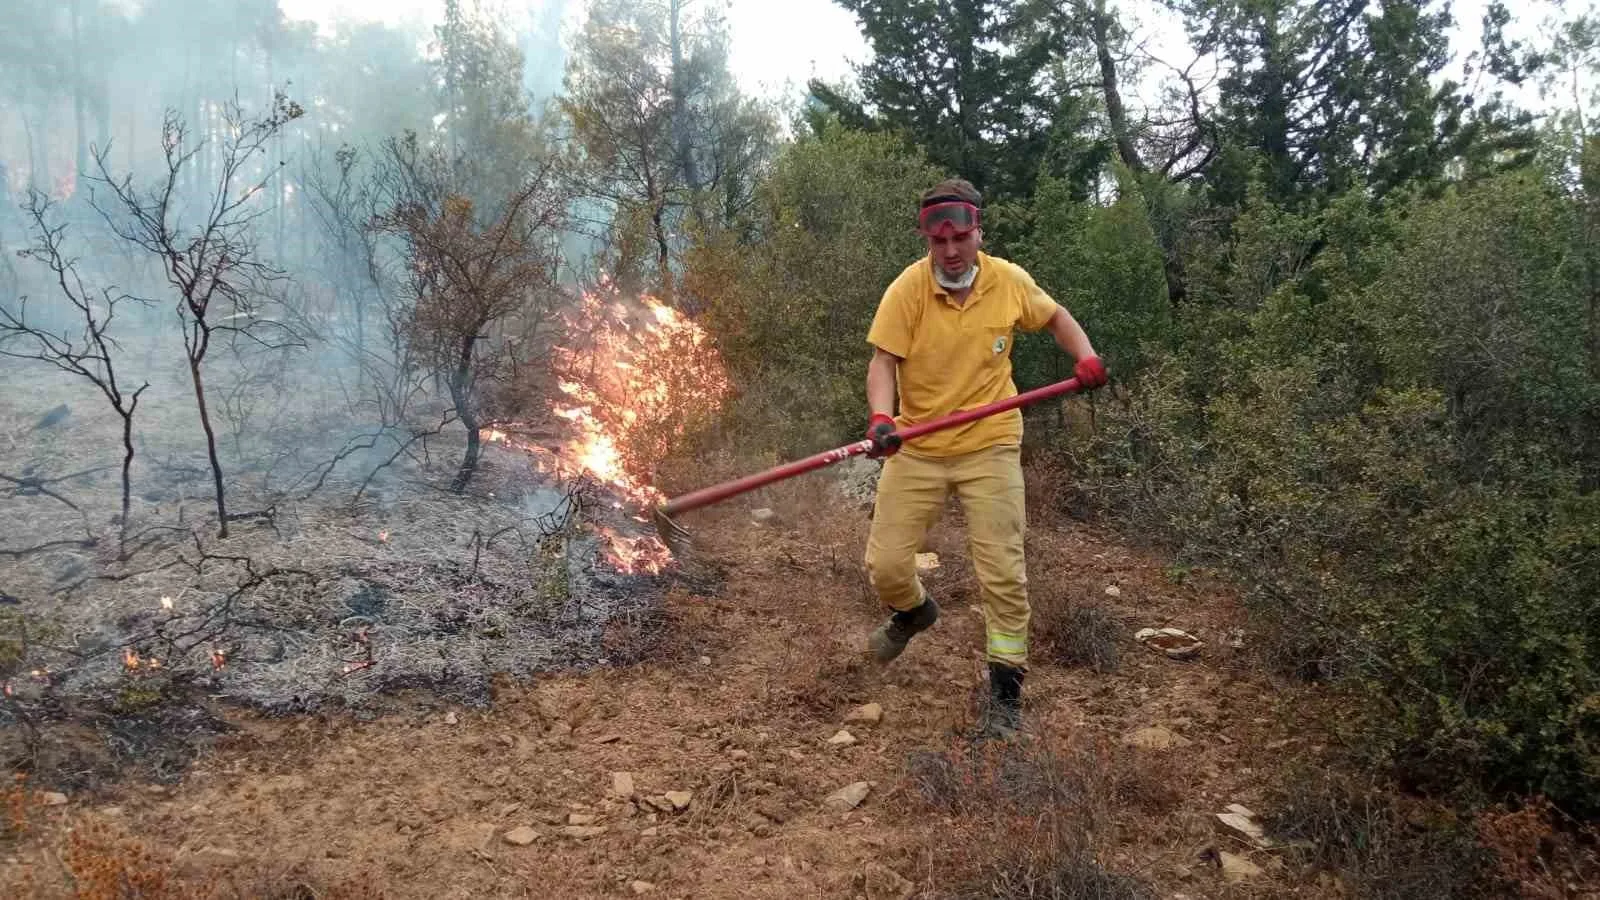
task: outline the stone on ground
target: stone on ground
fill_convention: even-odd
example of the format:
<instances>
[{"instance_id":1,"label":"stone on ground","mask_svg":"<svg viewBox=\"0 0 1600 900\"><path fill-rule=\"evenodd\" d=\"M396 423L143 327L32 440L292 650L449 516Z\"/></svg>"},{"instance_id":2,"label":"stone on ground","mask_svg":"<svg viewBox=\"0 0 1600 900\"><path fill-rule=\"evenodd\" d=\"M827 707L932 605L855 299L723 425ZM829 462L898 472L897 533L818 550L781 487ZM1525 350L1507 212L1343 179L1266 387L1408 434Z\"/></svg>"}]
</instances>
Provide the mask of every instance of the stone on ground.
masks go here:
<instances>
[{"instance_id":1,"label":"stone on ground","mask_svg":"<svg viewBox=\"0 0 1600 900\"><path fill-rule=\"evenodd\" d=\"M540 836L539 832L529 826L520 826L503 834L502 838L506 843L516 846L526 846L538 840Z\"/></svg>"},{"instance_id":2,"label":"stone on ground","mask_svg":"<svg viewBox=\"0 0 1600 900\"><path fill-rule=\"evenodd\" d=\"M845 812L855 808L863 801L870 792L871 788L868 782L862 781L853 783L842 788L829 795L824 801L824 805L829 809L840 812Z\"/></svg>"},{"instance_id":3,"label":"stone on ground","mask_svg":"<svg viewBox=\"0 0 1600 900\"><path fill-rule=\"evenodd\" d=\"M882 705L874 702L853 709L844 719L845 723L860 723L875 724L881 722L883 715Z\"/></svg>"}]
</instances>

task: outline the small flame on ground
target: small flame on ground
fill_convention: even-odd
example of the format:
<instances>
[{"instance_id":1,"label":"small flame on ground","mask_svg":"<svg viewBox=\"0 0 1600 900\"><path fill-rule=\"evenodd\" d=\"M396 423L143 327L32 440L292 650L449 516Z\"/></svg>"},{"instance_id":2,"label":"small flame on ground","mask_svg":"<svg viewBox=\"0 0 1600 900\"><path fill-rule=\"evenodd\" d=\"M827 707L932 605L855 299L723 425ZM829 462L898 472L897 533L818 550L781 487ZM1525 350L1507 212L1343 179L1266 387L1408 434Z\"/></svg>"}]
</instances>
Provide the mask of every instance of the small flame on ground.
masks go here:
<instances>
[{"instance_id":1,"label":"small flame on ground","mask_svg":"<svg viewBox=\"0 0 1600 900\"><path fill-rule=\"evenodd\" d=\"M162 596L160 599L160 604L163 609L167 611L173 610L174 606L173 598L169 596Z\"/></svg>"},{"instance_id":2,"label":"small flame on ground","mask_svg":"<svg viewBox=\"0 0 1600 900\"><path fill-rule=\"evenodd\" d=\"M141 668L150 669L159 669L163 666L160 659L152 657L141 657L133 648L125 648L123 658L123 664L128 671L136 671Z\"/></svg>"},{"instance_id":3,"label":"small flame on ground","mask_svg":"<svg viewBox=\"0 0 1600 900\"><path fill-rule=\"evenodd\" d=\"M220 649L213 649L211 653L211 663L214 670L220 670L224 668L226 661L226 654Z\"/></svg>"},{"instance_id":4,"label":"small flame on ground","mask_svg":"<svg viewBox=\"0 0 1600 900\"><path fill-rule=\"evenodd\" d=\"M386 544L389 540L390 532L386 530L381 530L378 534L378 540Z\"/></svg>"}]
</instances>

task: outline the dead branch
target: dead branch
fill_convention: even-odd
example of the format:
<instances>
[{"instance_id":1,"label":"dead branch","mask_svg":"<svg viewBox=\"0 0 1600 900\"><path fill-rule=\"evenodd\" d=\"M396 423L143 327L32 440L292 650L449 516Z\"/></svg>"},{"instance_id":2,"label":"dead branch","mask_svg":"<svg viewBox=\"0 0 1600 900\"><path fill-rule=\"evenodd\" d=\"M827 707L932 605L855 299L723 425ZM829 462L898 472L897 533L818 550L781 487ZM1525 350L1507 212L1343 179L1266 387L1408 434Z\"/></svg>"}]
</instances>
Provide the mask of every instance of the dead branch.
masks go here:
<instances>
[{"instance_id":1,"label":"dead branch","mask_svg":"<svg viewBox=\"0 0 1600 900\"><path fill-rule=\"evenodd\" d=\"M44 495L54 499L72 509L81 518L87 540L92 542L94 538L86 513L74 502L44 486L48 482L33 478L22 478L0 473L0 480L16 485L16 489L11 492L11 496L27 496L26 491Z\"/></svg>"},{"instance_id":2,"label":"dead branch","mask_svg":"<svg viewBox=\"0 0 1600 900\"><path fill-rule=\"evenodd\" d=\"M21 558L25 556L44 551L69 547L83 549L88 549L94 546L94 540L57 540L26 548L14 549L0 548L0 557Z\"/></svg>"},{"instance_id":3,"label":"dead branch","mask_svg":"<svg viewBox=\"0 0 1600 900\"><path fill-rule=\"evenodd\" d=\"M439 434L457 419L453 409L442 416L439 425L431 429L414 431L410 438L399 446L391 456L368 473L352 499L351 503L358 503L378 473L392 465L403 455L407 454L411 447L419 441L425 442L426 438Z\"/></svg>"}]
</instances>

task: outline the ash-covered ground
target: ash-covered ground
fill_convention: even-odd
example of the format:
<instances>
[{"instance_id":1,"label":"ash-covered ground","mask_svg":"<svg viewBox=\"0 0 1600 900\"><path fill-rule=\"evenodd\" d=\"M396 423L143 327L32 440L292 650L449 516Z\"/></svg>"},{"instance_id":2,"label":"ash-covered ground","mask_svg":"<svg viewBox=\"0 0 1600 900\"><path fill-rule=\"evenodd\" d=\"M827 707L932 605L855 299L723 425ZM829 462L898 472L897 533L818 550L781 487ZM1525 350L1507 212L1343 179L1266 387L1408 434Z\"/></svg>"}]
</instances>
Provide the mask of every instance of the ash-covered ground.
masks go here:
<instances>
[{"instance_id":1,"label":"ash-covered ground","mask_svg":"<svg viewBox=\"0 0 1600 900\"><path fill-rule=\"evenodd\" d=\"M81 786L132 763L154 777L175 777L199 739L221 730L219 703L277 713L353 710L364 716L402 709L408 696L486 703L491 680L607 662L606 626L654 617L666 585L663 577L619 571L601 527L644 539L650 536L605 484L562 481L538 471L524 450L491 444L466 492L449 491L465 440L459 424L427 438L334 416L342 387L287 375L235 391L234 412L243 420L236 434L219 427L230 512L247 513L220 539L203 439L181 378L148 391L141 405L126 560L118 560L119 422L85 386L41 368L7 364L0 374L0 496L0 605L1 755L44 780ZM539 443L561 451L561 423L551 423Z\"/></svg>"}]
</instances>

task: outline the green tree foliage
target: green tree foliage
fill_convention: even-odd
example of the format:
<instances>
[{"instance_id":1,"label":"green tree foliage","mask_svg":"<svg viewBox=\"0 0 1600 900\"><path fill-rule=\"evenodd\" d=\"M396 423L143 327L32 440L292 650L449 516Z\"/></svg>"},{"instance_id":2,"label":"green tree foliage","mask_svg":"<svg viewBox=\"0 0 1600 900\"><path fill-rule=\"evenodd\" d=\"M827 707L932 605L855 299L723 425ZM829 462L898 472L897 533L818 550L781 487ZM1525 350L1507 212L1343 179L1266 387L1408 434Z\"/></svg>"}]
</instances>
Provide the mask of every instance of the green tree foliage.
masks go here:
<instances>
[{"instance_id":1,"label":"green tree foliage","mask_svg":"<svg viewBox=\"0 0 1600 900\"><path fill-rule=\"evenodd\" d=\"M1095 347L1122 378L1142 369L1150 352L1161 350L1169 336L1171 315L1163 280L1163 260L1136 181L1124 171L1115 200L1110 205L1095 205L1073 198L1070 183L1059 179L1043 179L1035 193L1031 234L1019 247L1016 261L1026 266L1040 285L1081 320L1095 323ZM1057 348L1048 333L1019 336L1013 361L1019 384L1035 386L1069 376L1072 361Z\"/></svg>"},{"instance_id":2,"label":"green tree foliage","mask_svg":"<svg viewBox=\"0 0 1600 900\"><path fill-rule=\"evenodd\" d=\"M913 225L918 195L942 176L922 159L904 152L893 138L829 126L820 136L803 138L785 148L759 196L746 239L731 231L719 232L692 254L687 287L707 309L707 318L745 402L747 424L775 426L765 446L792 452L854 437L861 427L865 366L870 353L864 339L885 287L923 250Z\"/></svg>"},{"instance_id":3,"label":"green tree foliage","mask_svg":"<svg viewBox=\"0 0 1600 900\"><path fill-rule=\"evenodd\" d=\"M993 200L1024 199L1031 193L1041 157L1051 142L1052 120L1061 102L1057 86L1046 76L1059 44L1053 18L1045 6L1013 0L839 0L839 4L857 15L875 55L858 69L864 104L858 104L836 88L813 81L812 92L847 124L872 126L901 133L921 148L934 163L969 180Z\"/></svg>"},{"instance_id":4,"label":"green tree foliage","mask_svg":"<svg viewBox=\"0 0 1600 900\"><path fill-rule=\"evenodd\" d=\"M739 93L727 68L727 35L720 21L708 14L696 16L689 0L674 0L666 5L594 0L568 65L563 107L584 157L584 194L605 206L600 227L609 239L608 269L624 288L647 288L671 297L681 268L680 261L692 230L725 227L737 220L752 200L758 175L770 157L776 129L770 110Z\"/></svg>"},{"instance_id":5,"label":"green tree foliage","mask_svg":"<svg viewBox=\"0 0 1600 900\"><path fill-rule=\"evenodd\" d=\"M1411 180L1441 178L1449 165L1465 158L1479 165L1503 162L1496 151L1527 150L1533 144L1525 122L1508 121L1496 103L1476 103L1453 80L1436 78L1450 60L1447 33L1451 19L1444 7L1412 0L1389 0L1376 4L1329 0L1187 0L1180 4L1198 50L1219 55L1226 69L1219 85L1224 157L1212 171L1211 183L1224 203L1240 201L1249 167L1257 167L1269 200L1282 203L1334 196L1363 183L1379 194Z\"/></svg>"}]
</instances>

